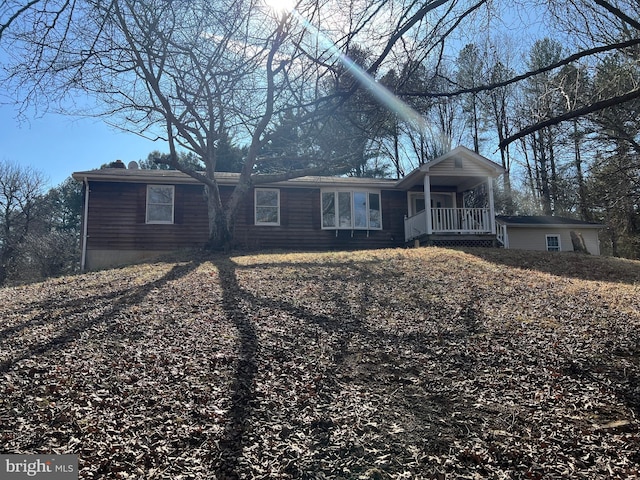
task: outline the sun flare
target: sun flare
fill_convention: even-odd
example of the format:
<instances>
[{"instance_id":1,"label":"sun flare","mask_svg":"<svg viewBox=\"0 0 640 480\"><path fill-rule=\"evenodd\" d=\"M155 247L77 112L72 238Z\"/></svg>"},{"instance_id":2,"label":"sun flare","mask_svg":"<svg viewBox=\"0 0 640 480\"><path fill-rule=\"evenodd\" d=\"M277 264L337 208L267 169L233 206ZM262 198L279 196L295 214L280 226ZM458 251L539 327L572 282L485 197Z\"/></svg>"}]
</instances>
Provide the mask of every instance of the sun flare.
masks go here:
<instances>
[{"instance_id":1,"label":"sun flare","mask_svg":"<svg viewBox=\"0 0 640 480\"><path fill-rule=\"evenodd\" d=\"M279 14L284 14L289 13L294 10L296 4L296 0L264 0L266 5L275 12Z\"/></svg>"}]
</instances>

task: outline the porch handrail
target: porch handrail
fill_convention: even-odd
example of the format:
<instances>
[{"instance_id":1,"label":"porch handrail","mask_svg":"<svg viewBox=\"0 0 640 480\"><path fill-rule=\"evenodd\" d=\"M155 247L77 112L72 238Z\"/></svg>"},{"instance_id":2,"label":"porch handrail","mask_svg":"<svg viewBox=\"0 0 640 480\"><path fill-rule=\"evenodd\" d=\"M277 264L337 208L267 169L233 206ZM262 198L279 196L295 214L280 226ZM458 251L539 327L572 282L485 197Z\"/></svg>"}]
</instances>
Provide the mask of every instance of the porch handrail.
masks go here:
<instances>
[{"instance_id":1,"label":"porch handrail","mask_svg":"<svg viewBox=\"0 0 640 480\"><path fill-rule=\"evenodd\" d=\"M433 233L467 233L471 234L486 233L492 233L491 225L490 208L430 208L432 229ZM409 241L427 233L426 211L423 210L414 215L409 217L405 217L405 241Z\"/></svg>"},{"instance_id":2,"label":"porch handrail","mask_svg":"<svg viewBox=\"0 0 640 480\"><path fill-rule=\"evenodd\" d=\"M431 208L433 232L444 233L448 232L457 233L491 233L490 212L490 208Z\"/></svg>"},{"instance_id":3,"label":"porch handrail","mask_svg":"<svg viewBox=\"0 0 640 480\"><path fill-rule=\"evenodd\" d=\"M497 227L497 237L496 237L498 241L503 247L508 249L509 247L509 241L508 237L507 226L503 224L498 224Z\"/></svg>"},{"instance_id":4,"label":"porch handrail","mask_svg":"<svg viewBox=\"0 0 640 480\"><path fill-rule=\"evenodd\" d=\"M426 212L423 210L410 217L405 217L405 241L408 241L418 237L426 233Z\"/></svg>"}]
</instances>

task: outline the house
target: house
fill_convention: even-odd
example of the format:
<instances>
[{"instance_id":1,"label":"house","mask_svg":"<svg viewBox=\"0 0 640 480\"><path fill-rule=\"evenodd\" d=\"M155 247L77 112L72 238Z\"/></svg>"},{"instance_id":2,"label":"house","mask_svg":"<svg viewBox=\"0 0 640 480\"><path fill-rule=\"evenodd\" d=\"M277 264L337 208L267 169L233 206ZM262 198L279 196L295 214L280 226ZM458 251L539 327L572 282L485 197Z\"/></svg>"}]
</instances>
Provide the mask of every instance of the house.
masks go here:
<instances>
[{"instance_id":1,"label":"house","mask_svg":"<svg viewBox=\"0 0 640 480\"><path fill-rule=\"evenodd\" d=\"M253 188L237 217L234 234L234 247L245 249L297 249L312 250L380 248L419 244L444 245L499 245L506 231L512 240L511 231L497 226L493 198L493 183L504 171L501 166L463 147L459 147L397 180L322 176L296 178ZM111 168L73 173L73 178L84 184L84 206L81 262L83 269L94 269L129 263L179 249L201 247L208 238L208 220L203 185L180 171L140 170L133 161L128 168ZM239 174L220 172L216 174L223 202L229 198L239 178Z\"/></svg>"},{"instance_id":2,"label":"house","mask_svg":"<svg viewBox=\"0 0 640 480\"><path fill-rule=\"evenodd\" d=\"M576 241L582 244L588 253L595 255L600 255L599 232L605 225L567 218L550 216L497 216L496 220L499 231L499 237L505 248L550 251L574 251Z\"/></svg>"},{"instance_id":3,"label":"house","mask_svg":"<svg viewBox=\"0 0 640 480\"><path fill-rule=\"evenodd\" d=\"M237 215L234 236L234 247L245 249L296 249L301 250L378 248L403 245L404 241L403 216L406 211L406 193L396 188L394 180L322 177L304 177L254 188ZM202 247L208 239L208 218L203 185L179 171L107 168L98 170L73 173L73 178L84 183L84 207L82 239L82 269L95 269L129 263L179 249ZM223 202L230 196L238 180L239 174L221 172L216 174Z\"/></svg>"}]
</instances>

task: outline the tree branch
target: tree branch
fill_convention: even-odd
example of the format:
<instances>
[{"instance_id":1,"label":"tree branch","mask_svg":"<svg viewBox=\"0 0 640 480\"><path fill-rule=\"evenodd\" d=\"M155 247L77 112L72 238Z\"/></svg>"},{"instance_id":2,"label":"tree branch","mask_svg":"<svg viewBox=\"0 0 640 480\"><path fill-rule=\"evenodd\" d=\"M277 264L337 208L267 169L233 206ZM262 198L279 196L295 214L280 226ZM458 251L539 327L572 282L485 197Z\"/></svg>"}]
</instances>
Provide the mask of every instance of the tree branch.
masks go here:
<instances>
[{"instance_id":1,"label":"tree branch","mask_svg":"<svg viewBox=\"0 0 640 480\"><path fill-rule=\"evenodd\" d=\"M627 23L640 32L640 22L630 17L619 9L618 8L603 0L594 0L594 3L602 7L611 13L618 18Z\"/></svg>"},{"instance_id":2,"label":"tree branch","mask_svg":"<svg viewBox=\"0 0 640 480\"><path fill-rule=\"evenodd\" d=\"M428 13L433 10L447 3L450 0L435 0L426 4L422 7L413 15L409 19L403 26L399 27L389 39L384 49L378 57L368 69L368 73L375 72L392 50L397 41ZM484 4L486 0L480 1Z\"/></svg>"},{"instance_id":3,"label":"tree branch","mask_svg":"<svg viewBox=\"0 0 640 480\"><path fill-rule=\"evenodd\" d=\"M336 175L345 173L353 167L346 165L340 165L328 168L326 165L315 167L311 167L304 169L292 170L285 172L273 174L255 174L251 176L251 185L259 185L288 180L305 176L324 174L329 170L331 175Z\"/></svg>"},{"instance_id":4,"label":"tree branch","mask_svg":"<svg viewBox=\"0 0 640 480\"><path fill-rule=\"evenodd\" d=\"M584 57L606 52L613 50L619 50L633 46L640 45L640 37L623 42L597 47L579 52L548 66L516 76L504 81L476 87L441 93L429 92L399 92L398 95L408 97L424 97L433 98L458 96L464 94L495 90L526 79L536 75L544 73L569 64Z\"/></svg>"},{"instance_id":5,"label":"tree branch","mask_svg":"<svg viewBox=\"0 0 640 480\"><path fill-rule=\"evenodd\" d=\"M211 187L215 187L216 185L214 179L211 179L199 172L190 167L187 167L181 164L171 154L168 160L164 160L160 158L154 158L153 162L157 164L164 164L174 168L179 171L188 175L198 181L202 183Z\"/></svg>"},{"instance_id":6,"label":"tree branch","mask_svg":"<svg viewBox=\"0 0 640 480\"><path fill-rule=\"evenodd\" d=\"M640 97L640 89L636 89L623 95L609 98L563 114L541 122L537 123L526 128L500 142L499 147L503 148L513 142L530 134L538 131L546 127L558 124L565 121L599 111L609 107L630 101Z\"/></svg>"},{"instance_id":7,"label":"tree branch","mask_svg":"<svg viewBox=\"0 0 640 480\"><path fill-rule=\"evenodd\" d=\"M42 0L32 0L23 6L19 9L4 23L0 25L0 41L4 33L20 16Z\"/></svg>"}]
</instances>

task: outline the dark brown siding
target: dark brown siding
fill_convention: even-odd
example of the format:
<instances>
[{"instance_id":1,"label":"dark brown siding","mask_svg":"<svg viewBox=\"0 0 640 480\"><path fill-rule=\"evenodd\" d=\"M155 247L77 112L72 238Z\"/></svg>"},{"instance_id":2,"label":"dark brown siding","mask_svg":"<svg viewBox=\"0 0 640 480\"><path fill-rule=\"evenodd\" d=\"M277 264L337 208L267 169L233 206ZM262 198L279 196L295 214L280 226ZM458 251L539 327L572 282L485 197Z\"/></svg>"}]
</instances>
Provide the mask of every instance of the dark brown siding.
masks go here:
<instances>
[{"instance_id":1,"label":"dark brown siding","mask_svg":"<svg viewBox=\"0 0 640 480\"><path fill-rule=\"evenodd\" d=\"M206 242L208 233L206 204L203 195L203 187L198 185L175 185L175 223L171 225L145 224L146 184L104 182L90 182L88 249L142 250L173 250L182 248L202 246ZM249 250L272 249L286 249L297 250L381 248L402 245L404 241L404 217L407 207L406 192L382 191L383 230L362 231L356 230L321 230L320 189L296 188L280 188L281 226L254 226L254 195L250 195L238 214L234 235L236 247ZM223 201L229 198L231 187L221 187Z\"/></svg>"},{"instance_id":2,"label":"dark brown siding","mask_svg":"<svg viewBox=\"0 0 640 480\"><path fill-rule=\"evenodd\" d=\"M290 188L280 188L281 226L254 226L254 195L249 198L246 206L243 210L244 215L236 224L235 239L239 247L254 250L279 248L297 250L382 248L402 245L404 241L404 217L407 209L406 192L382 191L383 230L337 230L321 230L320 189Z\"/></svg>"},{"instance_id":3,"label":"dark brown siding","mask_svg":"<svg viewBox=\"0 0 640 480\"><path fill-rule=\"evenodd\" d=\"M146 184L99 182L91 182L89 196L88 249L140 250L173 250L188 247L200 246L206 241L208 232L206 206L203 197L203 187L195 185L175 185L175 210L174 215L175 223L170 225L146 224Z\"/></svg>"}]
</instances>

